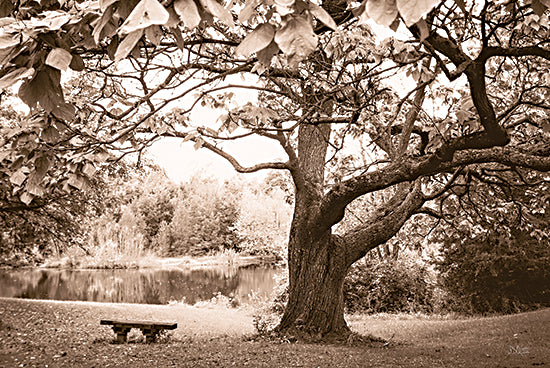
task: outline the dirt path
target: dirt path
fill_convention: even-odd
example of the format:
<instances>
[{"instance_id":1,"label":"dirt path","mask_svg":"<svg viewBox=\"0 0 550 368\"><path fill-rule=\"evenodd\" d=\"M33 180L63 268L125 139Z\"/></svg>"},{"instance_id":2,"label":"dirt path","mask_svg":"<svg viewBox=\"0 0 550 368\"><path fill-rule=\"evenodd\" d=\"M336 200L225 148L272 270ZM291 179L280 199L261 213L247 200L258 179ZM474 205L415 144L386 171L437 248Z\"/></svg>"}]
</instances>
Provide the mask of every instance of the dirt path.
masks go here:
<instances>
[{"instance_id":1,"label":"dirt path","mask_svg":"<svg viewBox=\"0 0 550 368\"><path fill-rule=\"evenodd\" d=\"M387 317L383 318L354 316L349 319L352 328L361 333L369 332L391 341L390 346L304 344L267 341L250 341L242 336L252 333L252 317L249 311L228 309L221 307L162 306L127 304L39 301L0 298L0 367L201 367L519 367L550 366L550 309L513 316L480 319L450 320ZM114 335L108 327L99 325L99 319L108 317L164 320L178 322L178 328L170 337L153 344L143 344L140 331L129 334L130 343L119 345L112 343Z\"/></svg>"}]
</instances>

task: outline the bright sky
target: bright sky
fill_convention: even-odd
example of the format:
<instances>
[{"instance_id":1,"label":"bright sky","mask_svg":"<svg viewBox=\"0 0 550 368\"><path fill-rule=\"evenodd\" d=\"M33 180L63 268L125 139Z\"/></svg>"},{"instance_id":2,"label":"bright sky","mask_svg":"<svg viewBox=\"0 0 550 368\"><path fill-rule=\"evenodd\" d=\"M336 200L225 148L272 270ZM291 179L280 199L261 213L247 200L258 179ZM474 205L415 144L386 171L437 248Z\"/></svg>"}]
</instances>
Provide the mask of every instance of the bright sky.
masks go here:
<instances>
[{"instance_id":1,"label":"bright sky","mask_svg":"<svg viewBox=\"0 0 550 368\"><path fill-rule=\"evenodd\" d=\"M168 176L176 182L184 182L195 173L200 172L217 177L223 180L238 174L226 160L204 148L195 151L192 142L181 143L182 139L172 138L164 138L154 144L148 151L155 162L164 168ZM260 137L249 137L238 141L225 143L223 147L227 152L231 154L244 166L249 166L257 163L286 160L284 152L280 146L269 139Z\"/></svg>"}]
</instances>

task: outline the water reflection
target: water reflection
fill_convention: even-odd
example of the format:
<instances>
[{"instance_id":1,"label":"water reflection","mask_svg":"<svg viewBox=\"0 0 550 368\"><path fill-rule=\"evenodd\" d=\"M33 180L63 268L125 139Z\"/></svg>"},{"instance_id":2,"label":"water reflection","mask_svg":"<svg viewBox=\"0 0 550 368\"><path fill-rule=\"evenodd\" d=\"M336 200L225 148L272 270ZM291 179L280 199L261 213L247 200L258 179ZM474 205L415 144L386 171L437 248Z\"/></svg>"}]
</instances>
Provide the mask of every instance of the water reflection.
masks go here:
<instances>
[{"instance_id":1,"label":"water reflection","mask_svg":"<svg viewBox=\"0 0 550 368\"><path fill-rule=\"evenodd\" d=\"M251 292L257 295L264 296L268 295L274 287L273 277L277 270L270 268L257 268L214 268L184 271L174 270L68 270L33 269L0 271L0 296L21 298L133 303L166 304L170 301L183 301L190 304L210 299L218 293L227 296L236 297L242 302L246 302Z\"/></svg>"}]
</instances>

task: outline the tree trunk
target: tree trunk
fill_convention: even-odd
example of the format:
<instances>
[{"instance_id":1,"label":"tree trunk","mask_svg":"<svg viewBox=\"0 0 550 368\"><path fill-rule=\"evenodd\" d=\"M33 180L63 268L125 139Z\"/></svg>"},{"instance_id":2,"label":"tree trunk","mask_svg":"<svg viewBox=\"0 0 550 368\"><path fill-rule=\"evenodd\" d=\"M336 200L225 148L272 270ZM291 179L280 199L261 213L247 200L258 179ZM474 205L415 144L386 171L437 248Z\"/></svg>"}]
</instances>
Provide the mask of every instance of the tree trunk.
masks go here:
<instances>
[{"instance_id":1,"label":"tree trunk","mask_svg":"<svg viewBox=\"0 0 550 368\"><path fill-rule=\"evenodd\" d=\"M318 235L309 233L306 228L292 228L289 246L289 297L287 306L278 330L286 332L306 338L311 337L316 338L327 337L327 335L344 336L349 333L349 329L344 319L344 307L343 290L344 280L349 267L346 263L345 254L334 237L329 232Z\"/></svg>"}]
</instances>

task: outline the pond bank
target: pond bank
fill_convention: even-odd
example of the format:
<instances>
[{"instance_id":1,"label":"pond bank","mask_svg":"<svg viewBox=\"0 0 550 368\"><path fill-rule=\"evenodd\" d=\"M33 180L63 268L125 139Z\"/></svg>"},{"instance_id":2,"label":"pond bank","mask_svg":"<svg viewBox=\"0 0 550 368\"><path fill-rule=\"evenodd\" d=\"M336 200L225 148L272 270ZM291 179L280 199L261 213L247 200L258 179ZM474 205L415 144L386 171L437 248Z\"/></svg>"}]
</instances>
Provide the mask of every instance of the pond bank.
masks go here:
<instances>
[{"instance_id":1,"label":"pond bank","mask_svg":"<svg viewBox=\"0 0 550 368\"><path fill-rule=\"evenodd\" d=\"M201 256L163 257L159 257L152 255L136 257L127 257L123 256L113 259L109 259L93 257L65 257L48 259L39 267L44 268L92 269L164 269L189 270L208 267L219 266L240 267L278 265L279 261L275 256L252 256L242 255L232 252L223 252L218 254Z\"/></svg>"},{"instance_id":2,"label":"pond bank","mask_svg":"<svg viewBox=\"0 0 550 368\"><path fill-rule=\"evenodd\" d=\"M137 368L154 366L201 367L389 367L521 367L550 365L550 331L546 328L550 323L550 309L510 316L446 320L414 317L408 319L355 316L348 318L352 329L360 333L369 333L390 341L389 346L308 344L245 338L252 333L252 312L245 309L230 309L217 306L197 307L182 305L158 306L151 305L40 301L0 298L0 367L130 367ZM143 344L140 332L131 332L129 336L130 344L113 345L114 334L108 327L98 325L101 318L150 319L175 321L179 326L170 337L153 344Z\"/></svg>"}]
</instances>

